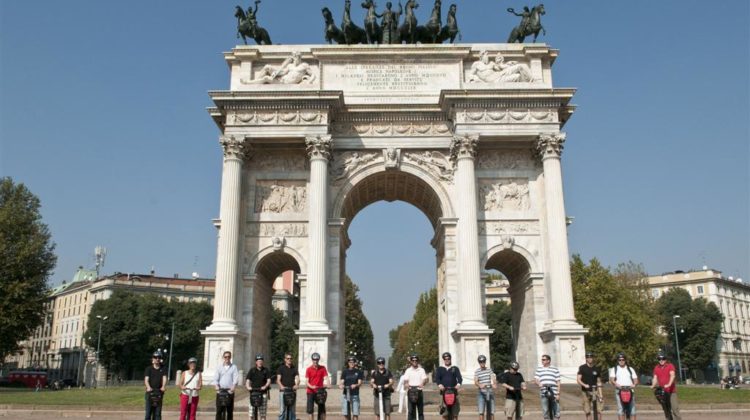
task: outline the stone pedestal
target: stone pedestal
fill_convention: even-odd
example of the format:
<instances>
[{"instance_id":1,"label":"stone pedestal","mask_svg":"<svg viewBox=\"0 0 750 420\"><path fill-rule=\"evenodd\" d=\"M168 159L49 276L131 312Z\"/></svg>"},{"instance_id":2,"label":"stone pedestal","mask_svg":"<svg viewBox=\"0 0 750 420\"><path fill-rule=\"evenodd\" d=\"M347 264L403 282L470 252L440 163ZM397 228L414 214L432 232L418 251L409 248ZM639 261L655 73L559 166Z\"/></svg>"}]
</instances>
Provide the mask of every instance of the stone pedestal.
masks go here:
<instances>
[{"instance_id":1,"label":"stone pedestal","mask_svg":"<svg viewBox=\"0 0 750 420\"><path fill-rule=\"evenodd\" d=\"M335 370L337 370L335 366L329 366L329 355L331 351L330 347L331 341L334 335L333 331L305 331L301 330L297 332L299 339L299 352L297 364L300 374L300 380L301 384L306 384L305 369L311 365L311 354L316 353L321 355L320 364L327 367L330 375Z\"/></svg>"}]
</instances>

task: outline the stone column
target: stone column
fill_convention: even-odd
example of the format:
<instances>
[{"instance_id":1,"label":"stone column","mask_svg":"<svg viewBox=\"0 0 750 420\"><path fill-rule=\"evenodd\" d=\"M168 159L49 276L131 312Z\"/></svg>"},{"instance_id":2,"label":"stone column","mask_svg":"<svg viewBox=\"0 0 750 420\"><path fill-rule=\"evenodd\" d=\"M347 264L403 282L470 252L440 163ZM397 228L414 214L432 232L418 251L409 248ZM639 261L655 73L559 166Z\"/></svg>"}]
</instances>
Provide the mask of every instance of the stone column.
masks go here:
<instances>
[{"instance_id":1,"label":"stone column","mask_svg":"<svg viewBox=\"0 0 750 420\"><path fill-rule=\"evenodd\" d=\"M553 302L552 309L552 320L555 325L575 323L567 234L566 218L563 195L561 167L561 154L566 136L563 132L556 134L544 134L540 135L536 144L536 149L543 163L545 193L549 251L548 263L551 296L547 297Z\"/></svg>"},{"instance_id":2,"label":"stone column","mask_svg":"<svg viewBox=\"0 0 750 420\"><path fill-rule=\"evenodd\" d=\"M459 303L460 329L487 329L483 319L483 310L478 243L477 200L475 169L475 159L478 140L478 136L455 136L451 146L451 159L456 162L455 186L457 195L458 237L458 261L459 273L458 277Z\"/></svg>"},{"instance_id":3,"label":"stone column","mask_svg":"<svg viewBox=\"0 0 750 420\"><path fill-rule=\"evenodd\" d=\"M308 234L310 254L308 264L305 326L301 329L308 330L328 330L328 323L326 317L326 280L327 258L327 210L328 166L332 141L330 136L307 137L306 142L307 153L310 159L310 188L307 195L309 204L309 221Z\"/></svg>"},{"instance_id":4,"label":"stone column","mask_svg":"<svg viewBox=\"0 0 750 420\"><path fill-rule=\"evenodd\" d=\"M220 142L223 148L224 154L221 191L220 218L220 227L218 245L214 309L214 315L212 323L208 330L237 331L237 323L235 317L237 311L236 302L239 268L240 231L241 221L241 197L242 169L246 148L244 141L231 136L221 138Z\"/></svg>"}]
</instances>

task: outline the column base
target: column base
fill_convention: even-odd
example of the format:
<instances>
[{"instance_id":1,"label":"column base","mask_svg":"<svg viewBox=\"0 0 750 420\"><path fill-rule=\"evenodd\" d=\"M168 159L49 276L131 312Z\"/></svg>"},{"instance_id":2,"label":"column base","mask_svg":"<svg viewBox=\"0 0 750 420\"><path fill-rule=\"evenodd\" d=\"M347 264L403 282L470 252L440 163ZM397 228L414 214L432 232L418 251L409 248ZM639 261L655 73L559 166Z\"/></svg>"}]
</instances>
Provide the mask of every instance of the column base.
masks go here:
<instances>
[{"instance_id":1,"label":"column base","mask_svg":"<svg viewBox=\"0 0 750 420\"><path fill-rule=\"evenodd\" d=\"M463 325L450 333L457 344L457 353L454 357L454 361L461 371L465 382L472 383L474 372L478 366L477 359L479 355L485 355L488 360L488 366L492 367L490 357L490 336L495 331L480 323L481 328L463 328Z\"/></svg>"},{"instance_id":2,"label":"column base","mask_svg":"<svg viewBox=\"0 0 750 420\"><path fill-rule=\"evenodd\" d=\"M205 338L203 364L203 373L204 383L209 383L213 379L216 368L223 363L223 353L229 350L232 354L232 362L237 365L241 372L241 376L244 377L243 366L245 366L245 345L247 338L247 334L239 332L236 328L236 324L234 330L229 330L211 329L216 324L213 324L206 329L200 332Z\"/></svg>"},{"instance_id":3,"label":"column base","mask_svg":"<svg viewBox=\"0 0 750 420\"><path fill-rule=\"evenodd\" d=\"M312 329L307 329L309 324L305 324L305 328L295 332L299 338L299 346L297 366L300 371L300 383L304 385L306 382L304 375L304 371L311 363L311 356L314 352L320 354L320 364L327 367L330 376L333 374L330 364L330 343L335 333L331 330Z\"/></svg>"},{"instance_id":4,"label":"column base","mask_svg":"<svg viewBox=\"0 0 750 420\"><path fill-rule=\"evenodd\" d=\"M552 365L557 367L560 370L562 383L576 383L576 377L579 366L585 362L585 335L589 330L574 321L564 320L559 320L547 325L539 334L543 342L547 353L552 357Z\"/></svg>"}]
</instances>

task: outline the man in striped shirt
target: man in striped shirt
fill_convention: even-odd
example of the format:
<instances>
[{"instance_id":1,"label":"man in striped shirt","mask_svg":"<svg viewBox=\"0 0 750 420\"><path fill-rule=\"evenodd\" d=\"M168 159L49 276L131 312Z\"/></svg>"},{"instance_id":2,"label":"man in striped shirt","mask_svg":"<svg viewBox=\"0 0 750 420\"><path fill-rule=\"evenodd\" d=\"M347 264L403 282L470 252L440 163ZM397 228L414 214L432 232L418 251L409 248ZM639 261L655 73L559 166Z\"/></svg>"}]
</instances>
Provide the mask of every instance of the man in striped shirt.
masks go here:
<instances>
[{"instance_id":1,"label":"man in striped shirt","mask_svg":"<svg viewBox=\"0 0 750 420\"><path fill-rule=\"evenodd\" d=\"M543 419L560 418L559 392L560 388L560 371L555 367L551 366L551 356L544 354L541 359L543 365L536 368L534 378L535 383L540 387L541 404L543 412ZM550 402L546 394L548 388L554 395L554 403L549 406Z\"/></svg>"},{"instance_id":2,"label":"man in striped shirt","mask_svg":"<svg viewBox=\"0 0 750 420\"><path fill-rule=\"evenodd\" d=\"M474 373L474 382L479 390L477 397L478 410L479 414L479 420L484 420L485 404L487 404L488 416L488 420L494 417L495 406L493 389L497 387L494 376L491 369L486 366L487 357L481 354L478 358L478 362L480 366Z\"/></svg>"}]
</instances>

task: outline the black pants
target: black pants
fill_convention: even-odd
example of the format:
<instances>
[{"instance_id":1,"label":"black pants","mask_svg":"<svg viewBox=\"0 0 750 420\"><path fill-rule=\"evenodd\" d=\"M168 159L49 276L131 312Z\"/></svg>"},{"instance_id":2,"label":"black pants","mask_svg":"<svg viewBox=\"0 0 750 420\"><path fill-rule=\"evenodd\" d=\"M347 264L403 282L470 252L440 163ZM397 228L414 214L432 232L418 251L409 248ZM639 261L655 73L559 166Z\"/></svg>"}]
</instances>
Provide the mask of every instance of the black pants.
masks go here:
<instances>
[{"instance_id":1,"label":"black pants","mask_svg":"<svg viewBox=\"0 0 750 420\"><path fill-rule=\"evenodd\" d=\"M234 393L230 393L228 401L226 406L221 407L219 404L219 400L217 398L216 405L216 420L233 420L234 397Z\"/></svg>"},{"instance_id":2,"label":"black pants","mask_svg":"<svg viewBox=\"0 0 750 420\"><path fill-rule=\"evenodd\" d=\"M424 402L423 393L420 389L418 392L418 399L416 403L412 403L411 401L407 399L408 403L408 420L417 420L417 415L415 411L418 411L418 420L424 420Z\"/></svg>"}]
</instances>

